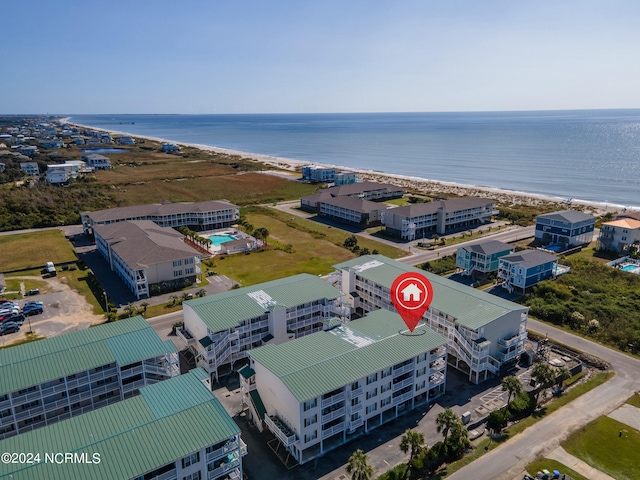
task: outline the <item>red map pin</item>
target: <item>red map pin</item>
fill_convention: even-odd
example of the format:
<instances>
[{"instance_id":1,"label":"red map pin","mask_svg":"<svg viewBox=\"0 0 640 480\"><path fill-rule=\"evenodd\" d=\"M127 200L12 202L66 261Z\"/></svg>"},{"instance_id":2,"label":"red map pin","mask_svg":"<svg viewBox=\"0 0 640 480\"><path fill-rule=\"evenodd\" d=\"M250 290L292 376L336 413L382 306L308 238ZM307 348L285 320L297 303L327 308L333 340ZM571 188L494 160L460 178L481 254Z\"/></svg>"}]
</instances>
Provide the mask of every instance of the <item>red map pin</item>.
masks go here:
<instances>
[{"instance_id":1,"label":"red map pin","mask_svg":"<svg viewBox=\"0 0 640 480\"><path fill-rule=\"evenodd\" d=\"M411 332L413 331L429 306L433 297L433 289L431 284L427 278L420 273L412 272L406 272L395 279L391 287L391 299L393 304L400 315Z\"/></svg>"}]
</instances>

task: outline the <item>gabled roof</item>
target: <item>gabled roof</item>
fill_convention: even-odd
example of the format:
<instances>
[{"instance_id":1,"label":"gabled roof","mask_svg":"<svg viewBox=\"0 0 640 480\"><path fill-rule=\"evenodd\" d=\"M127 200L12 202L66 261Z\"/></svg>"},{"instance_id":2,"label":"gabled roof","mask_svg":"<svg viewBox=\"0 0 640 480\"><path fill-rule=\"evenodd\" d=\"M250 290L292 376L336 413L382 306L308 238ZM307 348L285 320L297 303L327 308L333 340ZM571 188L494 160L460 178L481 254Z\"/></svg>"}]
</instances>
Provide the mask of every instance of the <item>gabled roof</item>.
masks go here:
<instances>
[{"instance_id":1,"label":"gabled roof","mask_svg":"<svg viewBox=\"0 0 640 480\"><path fill-rule=\"evenodd\" d=\"M188 213L195 212L212 212L230 209L237 209L237 206L224 200L213 200L211 201L199 202L191 203L187 202L171 203L149 204L115 208L91 212L83 212L83 215L89 216L93 222L97 223L146 217L154 217L167 215Z\"/></svg>"},{"instance_id":2,"label":"gabled roof","mask_svg":"<svg viewBox=\"0 0 640 480\"><path fill-rule=\"evenodd\" d=\"M632 230L640 229L640 219L636 219L632 217L628 218L620 218L616 220L602 223L603 226L609 226L613 227L624 228Z\"/></svg>"},{"instance_id":3,"label":"gabled roof","mask_svg":"<svg viewBox=\"0 0 640 480\"><path fill-rule=\"evenodd\" d=\"M249 355L253 360L266 368L279 378L299 402L303 402L351 383L357 380L438 347L447 343L446 339L422 323L411 334L398 314L384 310L377 310L360 319L352 321L328 331L317 332L307 336L278 345L269 345L248 351Z\"/></svg>"},{"instance_id":4,"label":"gabled roof","mask_svg":"<svg viewBox=\"0 0 640 480\"><path fill-rule=\"evenodd\" d=\"M383 204L351 196L347 197L340 197L324 199L320 199L318 202L339 207L358 212L363 213L380 210L386 210L390 206Z\"/></svg>"},{"instance_id":5,"label":"gabled roof","mask_svg":"<svg viewBox=\"0 0 640 480\"><path fill-rule=\"evenodd\" d=\"M116 362L121 366L177 351L174 342L161 340L151 326L140 315L129 319L110 323L0 350L0 395L5 394L57 379L100 366Z\"/></svg>"},{"instance_id":6,"label":"gabled roof","mask_svg":"<svg viewBox=\"0 0 640 480\"><path fill-rule=\"evenodd\" d=\"M477 253L486 255L490 255L501 252L513 250L514 247L506 243L495 240L487 241L464 246L460 248Z\"/></svg>"},{"instance_id":7,"label":"gabled roof","mask_svg":"<svg viewBox=\"0 0 640 480\"><path fill-rule=\"evenodd\" d=\"M545 264L553 261L557 261L559 257L539 250L523 250L500 258L501 261L513 263L520 265L528 269L529 268Z\"/></svg>"},{"instance_id":8,"label":"gabled roof","mask_svg":"<svg viewBox=\"0 0 640 480\"><path fill-rule=\"evenodd\" d=\"M593 220L594 224L596 219L593 215L592 215L575 210L565 210L539 215L538 214L537 219L542 218L555 221L559 221L567 223L576 223L588 220Z\"/></svg>"},{"instance_id":9,"label":"gabled roof","mask_svg":"<svg viewBox=\"0 0 640 480\"><path fill-rule=\"evenodd\" d=\"M409 217L409 218L426 215L436 214L439 209L444 209L445 213L448 213L475 208L483 208L489 205L495 204L495 200L477 197L465 197L443 200L437 200L432 202L411 204L401 207L394 208L390 212L396 215Z\"/></svg>"},{"instance_id":10,"label":"gabled roof","mask_svg":"<svg viewBox=\"0 0 640 480\"><path fill-rule=\"evenodd\" d=\"M438 310L454 317L456 322L468 328L474 330L492 322L513 311L526 312L528 308L490 294L399 262L380 255L366 255L333 266L340 270L355 270L357 274L389 290L396 277L403 273L412 271L422 273L430 282L434 291L433 299L430 308Z\"/></svg>"},{"instance_id":11,"label":"gabled roof","mask_svg":"<svg viewBox=\"0 0 640 480\"><path fill-rule=\"evenodd\" d=\"M41 452L41 463L28 465L0 464L0 477L12 475L13 480L47 479L52 480L84 480L88 479L117 480L137 477L196 451L223 441L240 433L239 429L207 387L202 382L209 377L202 369L195 369L186 374L140 389L140 395L101 408L45 427L0 441L1 451L32 452ZM100 463L65 462L59 463L43 461L45 452L67 452L86 453L90 461L94 453L99 454Z\"/></svg>"},{"instance_id":12,"label":"gabled roof","mask_svg":"<svg viewBox=\"0 0 640 480\"><path fill-rule=\"evenodd\" d=\"M178 259L182 259L199 255L197 251L187 245L182 241L183 235L169 227L161 227L149 220L140 220L138 221L126 221L104 225L98 225L94 227L95 233L101 237L110 245L112 250L132 269L141 269L156 264L169 262Z\"/></svg>"},{"instance_id":13,"label":"gabled roof","mask_svg":"<svg viewBox=\"0 0 640 480\"><path fill-rule=\"evenodd\" d=\"M271 310L279 310L321 299L334 299L341 296L341 292L318 277L308 274L301 274L256 285L186 301L182 305L193 310L213 333L238 326L241 321L263 315Z\"/></svg>"}]
</instances>

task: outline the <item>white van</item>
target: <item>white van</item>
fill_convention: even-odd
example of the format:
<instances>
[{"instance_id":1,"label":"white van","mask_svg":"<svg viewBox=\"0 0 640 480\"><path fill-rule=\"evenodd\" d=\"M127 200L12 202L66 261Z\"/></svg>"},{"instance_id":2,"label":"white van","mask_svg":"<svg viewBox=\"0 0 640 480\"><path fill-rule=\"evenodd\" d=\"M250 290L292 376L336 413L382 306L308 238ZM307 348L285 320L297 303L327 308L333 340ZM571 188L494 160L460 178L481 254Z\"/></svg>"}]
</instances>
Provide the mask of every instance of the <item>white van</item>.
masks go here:
<instances>
[{"instance_id":1,"label":"white van","mask_svg":"<svg viewBox=\"0 0 640 480\"><path fill-rule=\"evenodd\" d=\"M49 274L53 276L54 275L57 273L54 265L53 262L47 262L46 265L46 269Z\"/></svg>"}]
</instances>

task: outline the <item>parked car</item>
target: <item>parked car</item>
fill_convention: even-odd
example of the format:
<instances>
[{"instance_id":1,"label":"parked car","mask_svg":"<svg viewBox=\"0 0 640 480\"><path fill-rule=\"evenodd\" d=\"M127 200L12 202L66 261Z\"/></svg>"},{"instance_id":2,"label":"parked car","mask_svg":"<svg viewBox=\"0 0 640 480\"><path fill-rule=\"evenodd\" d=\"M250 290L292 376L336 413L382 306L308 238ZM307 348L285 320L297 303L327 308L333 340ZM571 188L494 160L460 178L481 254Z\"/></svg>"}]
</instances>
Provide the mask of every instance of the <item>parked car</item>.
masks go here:
<instances>
[{"instance_id":1,"label":"parked car","mask_svg":"<svg viewBox=\"0 0 640 480\"><path fill-rule=\"evenodd\" d=\"M11 322L15 322L21 324L24 322L25 318L24 314L20 313L11 316L2 321L4 322L2 323Z\"/></svg>"},{"instance_id":2,"label":"parked car","mask_svg":"<svg viewBox=\"0 0 640 480\"><path fill-rule=\"evenodd\" d=\"M7 322L0 325L0 335L4 335L12 333L19 331L20 327L17 322Z\"/></svg>"},{"instance_id":3,"label":"parked car","mask_svg":"<svg viewBox=\"0 0 640 480\"><path fill-rule=\"evenodd\" d=\"M43 306L43 302L42 301L38 301L30 300L31 301L26 301L23 306L23 308L27 306L35 305L38 306Z\"/></svg>"},{"instance_id":4,"label":"parked car","mask_svg":"<svg viewBox=\"0 0 640 480\"><path fill-rule=\"evenodd\" d=\"M26 316L30 316L34 315L41 314L43 313L43 309L42 306L35 306L31 307L23 308L22 313L22 314Z\"/></svg>"},{"instance_id":5,"label":"parked car","mask_svg":"<svg viewBox=\"0 0 640 480\"><path fill-rule=\"evenodd\" d=\"M25 296L30 296L39 294L40 292L38 288L33 288L35 289L31 289L25 293Z\"/></svg>"},{"instance_id":6,"label":"parked car","mask_svg":"<svg viewBox=\"0 0 640 480\"><path fill-rule=\"evenodd\" d=\"M4 315L8 314L19 313L20 309L18 306L13 306L1 309L0 310L0 315Z\"/></svg>"}]
</instances>

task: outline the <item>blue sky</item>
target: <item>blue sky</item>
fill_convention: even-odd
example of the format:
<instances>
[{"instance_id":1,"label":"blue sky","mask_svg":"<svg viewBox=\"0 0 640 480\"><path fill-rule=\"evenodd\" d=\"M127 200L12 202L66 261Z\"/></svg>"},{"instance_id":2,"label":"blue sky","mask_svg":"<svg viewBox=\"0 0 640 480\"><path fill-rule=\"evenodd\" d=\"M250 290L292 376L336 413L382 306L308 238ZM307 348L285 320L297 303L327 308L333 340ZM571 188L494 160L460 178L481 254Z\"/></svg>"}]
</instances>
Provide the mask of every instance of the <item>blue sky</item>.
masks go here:
<instances>
[{"instance_id":1,"label":"blue sky","mask_svg":"<svg viewBox=\"0 0 640 480\"><path fill-rule=\"evenodd\" d=\"M34 0L2 2L3 60L0 69L0 113L223 113L469 111L606 108L640 108L640 1L427 0L349 1L262 0L117 1Z\"/></svg>"}]
</instances>

